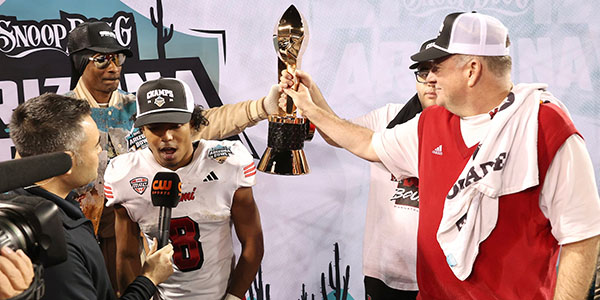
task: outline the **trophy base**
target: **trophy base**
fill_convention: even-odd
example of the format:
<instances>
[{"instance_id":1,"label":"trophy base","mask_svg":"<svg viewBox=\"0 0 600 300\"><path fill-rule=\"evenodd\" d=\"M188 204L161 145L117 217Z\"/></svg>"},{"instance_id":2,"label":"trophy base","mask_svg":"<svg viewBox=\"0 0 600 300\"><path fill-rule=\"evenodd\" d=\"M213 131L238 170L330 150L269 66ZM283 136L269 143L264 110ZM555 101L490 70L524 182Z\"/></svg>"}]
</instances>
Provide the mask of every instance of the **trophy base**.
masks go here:
<instances>
[{"instance_id":1,"label":"trophy base","mask_svg":"<svg viewBox=\"0 0 600 300\"><path fill-rule=\"evenodd\" d=\"M280 175L301 175L308 174L310 170L303 150L301 149L296 150L280 149L275 149L268 146L258 165L258 170L266 173Z\"/></svg>"}]
</instances>

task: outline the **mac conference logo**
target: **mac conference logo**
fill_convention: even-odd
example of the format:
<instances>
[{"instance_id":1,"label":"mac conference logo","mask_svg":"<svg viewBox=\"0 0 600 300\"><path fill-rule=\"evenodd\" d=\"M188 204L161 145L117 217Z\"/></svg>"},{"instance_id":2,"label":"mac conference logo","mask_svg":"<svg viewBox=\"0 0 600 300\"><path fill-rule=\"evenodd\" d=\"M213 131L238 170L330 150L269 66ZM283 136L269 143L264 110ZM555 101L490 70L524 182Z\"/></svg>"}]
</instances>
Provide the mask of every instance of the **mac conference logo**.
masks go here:
<instances>
[{"instance_id":1,"label":"mac conference logo","mask_svg":"<svg viewBox=\"0 0 600 300\"><path fill-rule=\"evenodd\" d=\"M136 177L130 180L130 184L133 190L137 193L141 195L144 193L148 186L149 181L147 177Z\"/></svg>"}]
</instances>

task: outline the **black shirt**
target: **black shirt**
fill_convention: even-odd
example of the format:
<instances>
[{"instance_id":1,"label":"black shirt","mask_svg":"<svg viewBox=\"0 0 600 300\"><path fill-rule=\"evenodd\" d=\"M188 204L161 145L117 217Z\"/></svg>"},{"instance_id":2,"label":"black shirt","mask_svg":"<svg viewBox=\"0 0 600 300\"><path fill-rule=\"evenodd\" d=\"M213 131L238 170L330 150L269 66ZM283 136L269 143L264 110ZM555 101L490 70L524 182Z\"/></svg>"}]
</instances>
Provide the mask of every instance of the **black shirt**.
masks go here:
<instances>
[{"instance_id":1,"label":"black shirt","mask_svg":"<svg viewBox=\"0 0 600 300\"><path fill-rule=\"evenodd\" d=\"M12 192L23 195L35 195L51 201L59 207L60 215L63 225L68 254L65 262L44 269L45 293L43 299L63 299L67 300L76 299L88 300L93 299L103 300L117 298L112 288L101 251L94 234L91 221L84 216L77 201L74 200L74 193L70 194L64 199L39 187L34 187L26 190L19 189ZM156 288L149 279L143 276L138 276L133 283L129 285L120 299L142 300L149 299L156 292Z\"/></svg>"}]
</instances>

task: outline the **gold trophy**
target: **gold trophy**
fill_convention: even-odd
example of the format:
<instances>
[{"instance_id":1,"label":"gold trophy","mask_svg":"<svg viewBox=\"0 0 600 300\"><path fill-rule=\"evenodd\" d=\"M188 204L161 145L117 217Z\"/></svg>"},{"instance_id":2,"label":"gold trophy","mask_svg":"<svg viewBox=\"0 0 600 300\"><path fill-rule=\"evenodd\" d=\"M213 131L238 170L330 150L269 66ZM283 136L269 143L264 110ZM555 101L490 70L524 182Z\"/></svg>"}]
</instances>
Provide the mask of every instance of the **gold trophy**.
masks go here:
<instances>
[{"instance_id":1,"label":"gold trophy","mask_svg":"<svg viewBox=\"0 0 600 300\"><path fill-rule=\"evenodd\" d=\"M311 127L308 119L296 116L296 108L292 99L288 95L286 111L280 109L278 115L269 115L268 144L258 166L258 170L263 172L281 175L301 175L309 173L309 167L303 150L304 140L311 140L314 133L314 127ZM295 74L295 70L300 67L300 58L305 49L308 38L308 29L304 19L295 6L291 5L284 13L276 27L273 37L274 46L278 54L278 77L285 68L291 75ZM298 82L295 77L294 89L298 89Z\"/></svg>"}]
</instances>

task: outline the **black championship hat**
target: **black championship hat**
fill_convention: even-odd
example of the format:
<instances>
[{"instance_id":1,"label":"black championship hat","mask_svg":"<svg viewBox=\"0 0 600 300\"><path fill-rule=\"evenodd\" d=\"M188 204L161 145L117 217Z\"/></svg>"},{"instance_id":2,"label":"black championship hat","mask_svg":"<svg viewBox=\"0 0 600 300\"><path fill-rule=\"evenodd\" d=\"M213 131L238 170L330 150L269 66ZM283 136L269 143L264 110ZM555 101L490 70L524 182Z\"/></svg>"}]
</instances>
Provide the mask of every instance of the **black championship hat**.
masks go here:
<instances>
[{"instance_id":1,"label":"black championship hat","mask_svg":"<svg viewBox=\"0 0 600 300\"><path fill-rule=\"evenodd\" d=\"M457 12L446 16L434 44L430 47L411 56L412 60L418 62L433 60L454 54L459 54L483 56L502 56L509 55L508 38L508 29L496 18L483 14L473 12L469 13L463 12Z\"/></svg>"},{"instance_id":2,"label":"black championship hat","mask_svg":"<svg viewBox=\"0 0 600 300\"><path fill-rule=\"evenodd\" d=\"M420 51L423 51L433 46L434 43L436 39L432 39L423 43L420 48ZM409 65L409 69L417 69L420 63L421 62L418 62L414 63L410 66Z\"/></svg>"},{"instance_id":3,"label":"black championship hat","mask_svg":"<svg viewBox=\"0 0 600 300\"><path fill-rule=\"evenodd\" d=\"M85 22L80 24L71 31L68 35L68 42L67 46L69 54L72 54L85 49L91 50L100 53L123 53L130 58L133 54L129 48L123 46L119 43L113 30L106 22L98 21L93 22Z\"/></svg>"},{"instance_id":4,"label":"black championship hat","mask_svg":"<svg viewBox=\"0 0 600 300\"><path fill-rule=\"evenodd\" d=\"M194 100L190 89L188 85L180 80L172 78L160 78L158 79L145 82L140 86L137 92L137 101L136 105L137 113L135 123L135 127L140 127L144 125L155 123L171 123L182 124L187 123L191 120L191 116L194 109Z\"/></svg>"}]
</instances>

